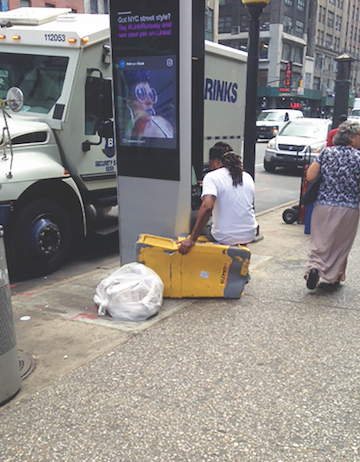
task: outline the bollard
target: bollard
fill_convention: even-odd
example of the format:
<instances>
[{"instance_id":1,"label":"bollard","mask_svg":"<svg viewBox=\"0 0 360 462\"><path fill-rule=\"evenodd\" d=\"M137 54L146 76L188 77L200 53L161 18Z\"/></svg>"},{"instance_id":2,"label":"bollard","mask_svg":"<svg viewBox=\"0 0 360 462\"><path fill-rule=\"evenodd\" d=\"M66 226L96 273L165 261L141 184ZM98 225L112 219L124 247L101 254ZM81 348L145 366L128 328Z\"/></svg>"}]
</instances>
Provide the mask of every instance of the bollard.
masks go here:
<instances>
[{"instance_id":1,"label":"bollard","mask_svg":"<svg viewBox=\"0 0 360 462\"><path fill-rule=\"evenodd\" d=\"M0 406L15 396L21 386L20 370L14 328L10 289L9 279L5 253L5 249L3 239L3 228L0 224Z\"/></svg>"}]
</instances>

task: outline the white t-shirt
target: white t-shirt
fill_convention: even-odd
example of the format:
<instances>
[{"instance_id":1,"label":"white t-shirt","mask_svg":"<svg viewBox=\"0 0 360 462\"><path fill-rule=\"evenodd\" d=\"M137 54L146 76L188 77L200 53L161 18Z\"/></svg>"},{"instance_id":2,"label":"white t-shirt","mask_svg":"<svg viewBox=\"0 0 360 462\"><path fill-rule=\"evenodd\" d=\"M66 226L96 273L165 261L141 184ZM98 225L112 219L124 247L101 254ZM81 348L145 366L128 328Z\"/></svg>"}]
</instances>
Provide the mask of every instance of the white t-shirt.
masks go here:
<instances>
[{"instance_id":1,"label":"white t-shirt","mask_svg":"<svg viewBox=\"0 0 360 462\"><path fill-rule=\"evenodd\" d=\"M211 232L215 240L222 244L228 245L245 244L253 241L256 235L257 224L253 207L254 199L254 182L250 174L243 172L243 181L241 185L233 186L232 182L232 178L228 169L223 167L207 173L203 180L202 197L206 195L212 195L216 197L213 213L213 222Z\"/></svg>"}]
</instances>

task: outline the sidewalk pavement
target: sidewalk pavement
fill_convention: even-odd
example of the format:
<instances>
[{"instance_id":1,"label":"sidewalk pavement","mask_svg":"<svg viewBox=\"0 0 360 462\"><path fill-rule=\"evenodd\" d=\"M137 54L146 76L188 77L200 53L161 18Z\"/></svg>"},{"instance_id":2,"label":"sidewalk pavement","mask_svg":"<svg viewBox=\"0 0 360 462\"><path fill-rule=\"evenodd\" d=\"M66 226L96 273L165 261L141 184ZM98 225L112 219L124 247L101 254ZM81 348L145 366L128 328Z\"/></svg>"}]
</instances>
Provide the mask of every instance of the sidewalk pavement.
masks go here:
<instances>
[{"instance_id":1,"label":"sidewalk pavement","mask_svg":"<svg viewBox=\"0 0 360 462\"><path fill-rule=\"evenodd\" d=\"M110 265L33 292L17 294L12 299L18 349L36 358L36 368L23 382L19 394L0 409L0 461L125 462L211 461L272 462L360 462L360 359L360 334L359 279L360 238L356 239L348 264L347 281L334 291L321 286L315 291L307 291L303 277L308 243L303 224L286 225L282 219L283 207L258 216L263 240L251 245L251 280L240 300L210 299L166 299L162 309L154 319L140 323L123 323L107 318L98 318L93 296L97 284L117 267L117 258ZM19 321L25 315L31 318L27 321Z\"/></svg>"}]
</instances>

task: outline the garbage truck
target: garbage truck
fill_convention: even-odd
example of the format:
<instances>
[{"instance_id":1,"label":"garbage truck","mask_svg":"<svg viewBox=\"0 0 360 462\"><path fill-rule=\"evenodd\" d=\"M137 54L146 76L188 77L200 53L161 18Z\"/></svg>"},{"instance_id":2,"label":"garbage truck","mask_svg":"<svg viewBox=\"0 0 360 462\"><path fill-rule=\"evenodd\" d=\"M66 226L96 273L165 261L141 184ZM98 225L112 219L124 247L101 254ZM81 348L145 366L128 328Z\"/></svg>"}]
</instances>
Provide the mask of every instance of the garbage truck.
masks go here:
<instances>
[{"instance_id":1,"label":"garbage truck","mask_svg":"<svg viewBox=\"0 0 360 462\"><path fill-rule=\"evenodd\" d=\"M74 242L93 233L105 234L115 232L118 226L117 207L117 177L112 108L110 34L108 15L72 13L68 8L30 8L16 9L0 13L0 95L2 134L0 142L0 225L4 226L5 249L10 274L22 277L36 277L52 273L61 267L69 256ZM243 131L247 53L216 44L205 42L205 73L204 92L205 118L204 151L206 155L210 146L220 139L229 142L240 154ZM194 178L194 195L199 193Z\"/></svg>"}]
</instances>

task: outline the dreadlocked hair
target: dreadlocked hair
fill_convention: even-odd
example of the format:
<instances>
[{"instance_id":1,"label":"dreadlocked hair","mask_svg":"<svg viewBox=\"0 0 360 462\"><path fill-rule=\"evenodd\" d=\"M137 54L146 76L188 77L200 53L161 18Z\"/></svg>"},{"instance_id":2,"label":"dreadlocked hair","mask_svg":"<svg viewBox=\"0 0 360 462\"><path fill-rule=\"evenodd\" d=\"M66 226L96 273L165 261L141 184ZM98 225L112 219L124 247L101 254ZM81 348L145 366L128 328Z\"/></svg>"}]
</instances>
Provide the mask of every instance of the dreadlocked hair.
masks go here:
<instances>
[{"instance_id":1,"label":"dreadlocked hair","mask_svg":"<svg viewBox=\"0 0 360 462\"><path fill-rule=\"evenodd\" d=\"M222 142L218 142L210 149L209 154L209 159L219 159L223 164L229 171L231 175L233 181L233 185L236 186L242 184L242 180L243 166L241 161L241 157L234 152L231 146L226 143Z\"/></svg>"}]
</instances>

